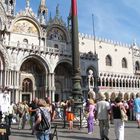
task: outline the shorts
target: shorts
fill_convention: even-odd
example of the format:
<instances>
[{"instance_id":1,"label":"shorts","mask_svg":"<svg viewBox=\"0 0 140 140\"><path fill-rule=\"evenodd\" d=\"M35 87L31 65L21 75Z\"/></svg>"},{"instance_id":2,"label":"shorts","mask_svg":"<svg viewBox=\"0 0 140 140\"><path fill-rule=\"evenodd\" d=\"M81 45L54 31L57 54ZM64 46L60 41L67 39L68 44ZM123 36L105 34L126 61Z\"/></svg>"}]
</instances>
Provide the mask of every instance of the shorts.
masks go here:
<instances>
[{"instance_id":1,"label":"shorts","mask_svg":"<svg viewBox=\"0 0 140 140\"><path fill-rule=\"evenodd\" d=\"M140 120L140 112L136 112L136 120Z\"/></svg>"},{"instance_id":2,"label":"shorts","mask_svg":"<svg viewBox=\"0 0 140 140\"><path fill-rule=\"evenodd\" d=\"M70 112L67 112L67 121L73 121L74 119L74 114Z\"/></svg>"}]
</instances>

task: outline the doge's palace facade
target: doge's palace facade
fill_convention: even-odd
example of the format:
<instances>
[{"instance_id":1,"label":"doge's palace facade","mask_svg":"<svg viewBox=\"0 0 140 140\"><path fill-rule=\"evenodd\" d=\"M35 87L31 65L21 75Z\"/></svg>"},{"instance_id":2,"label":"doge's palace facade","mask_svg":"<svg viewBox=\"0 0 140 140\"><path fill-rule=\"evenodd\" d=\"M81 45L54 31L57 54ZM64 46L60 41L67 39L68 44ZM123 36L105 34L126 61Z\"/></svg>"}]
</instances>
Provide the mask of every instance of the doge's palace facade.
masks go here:
<instances>
[{"instance_id":1,"label":"doge's palace facade","mask_svg":"<svg viewBox=\"0 0 140 140\"><path fill-rule=\"evenodd\" d=\"M25 100L30 101L35 97L41 97L50 96L53 102L62 99L67 99L71 95L72 83L71 79L72 77L72 61L70 25L69 23L68 27L61 17L58 4L56 7L56 15L53 17L50 16L46 22L46 18L48 14L48 11L45 0L41 0L38 9L38 17L36 17L30 5L30 1L26 0L25 9L15 14L16 0L2 0L0 3L0 88L1 90L7 87L12 101L16 102ZM83 34L79 34L79 41L81 73L82 78L81 82L83 95L86 98L89 91L98 93L99 92L103 92L109 98L113 98L119 94L125 98L129 98L139 92L140 86L140 51L136 44L129 45L121 44L121 43L105 39L97 38Z\"/></svg>"}]
</instances>

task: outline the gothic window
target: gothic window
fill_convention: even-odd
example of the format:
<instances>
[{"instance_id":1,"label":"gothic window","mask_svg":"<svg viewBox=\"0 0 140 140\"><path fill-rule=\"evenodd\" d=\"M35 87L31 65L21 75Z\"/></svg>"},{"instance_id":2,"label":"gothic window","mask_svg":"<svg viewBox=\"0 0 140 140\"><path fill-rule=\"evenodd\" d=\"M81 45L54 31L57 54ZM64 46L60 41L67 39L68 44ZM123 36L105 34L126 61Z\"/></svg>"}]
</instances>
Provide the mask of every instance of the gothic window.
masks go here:
<instances>
[{"instance_id":1,"label":"gothic window","mask_svg":"<svg viewBox=\"0 0 140 140\"><path fill-rule=\"evenodd\" d=\"M134 87L137 88L137 83L135 79Z\"/></svg>"},{"instance_id":2,"label":"gothic window","mask_svg":"<svg viewBox=\"0 0 140 140\"><path fill-rule=\"evenodd\" d=\"M131 80L129 80L129 87L131 87Z\"/></svg>"},{"instance_id":3,"label":"gothic window","mask_svg":"<svg viewBox=\"0 0 140 140\"><path fill-rule=\"evenodd\" d=\"M122 61L122 68L127 68L127 62L126 58L123 58Z\"/></svg>"},{"instance_id":4,"label":"gothic window","mask_svg":"<svg viewBox=\"0 0 140 140\"><path fill-rule=\"evenodd\" d=\"M122 87L122 80L120 79L119 83L120 81L120 87Z\"/></svg>"},{"instance_id":5,"label":"gothic window","mask_svg":"<svg viewBox=\"0 0 140 140\"><path fill-rule=\"evenodd\" d=\"M126 80L126 87L130 86L128 84L128 80Z\"/></svg>"},{"instance_id":6,"label":"gothic window","mask_svg":"<svg viewBox=\"0 0 140 140\"><path fill-rule=\"evenodd\" d=\"M105 86L105 81L103 77L102 82L102 86Z\"/></svg>"},{"instance_id":7,"label":"gothic window","mask_svg":"<svg viewBox=\"0 0 140 140\"><path fill-rule=\"evenodd\" d=\"M123 78L123 87L125 87L125 80Z\"/></svg>"},{"instance_id":8,"label":"gothic window","mask_svg":"<svg viewBox=\"0 0 140 140\"><path fill-rule=\"evenodd\" d=\"M140 86L140 84L138 80L138 89Z\"/></svg>"},{"instance_id":9,"label":"gothic window","mask_svg":"<svg viewBox=\"0 0 140 140\"><path fill-rule=\"evenodd\" d=\"M22 92L32 92L33 88L33 85L31 80L27 78L25 79L24 80L22 84Z\"/></svg>"},{"instance_id":10,"label":"gothic window","mask_svg":"<svg viewBox=\"0 0 140 140\"><path fill-rule=\"evenodd\" d=\"M28 44L28 39L24 39L23 42L24 44Z\"/></svg>"},{"instance_id":11,"label":"gothic window","mask_svg":"<svg viewBox=\"0 0 140 140\"><path fill-rule=\"evenodd\" d=\"M116 83L116 87L119 87L119 80L117 78Z\"/></svg>"},{"instance_id":12,"label":"gothic window","mask_svg":"<svg viewBox=\"0 0 140 140\"><path fill-rule=\"evenodd\" d=\"M112 87L112 79L110 77L109 82L109 86Z\"/></svg>"},{"instance_id":13,"label":"gothic window","mask_svg":"<svg viewBox=\"0 0 140 140\"><path fill-rule=\"evenodd\" d=\"M58 49L58 44L56 44L55 43L54 48Z\"/></svg>"},{"instance_id":14,"label":"gothic window","mask_svg":"<svg viewBox=\"0 0 140 140\"><path fill-rule=\"evenodd\" d=\"M101 86L101 80L102 79L98 78L98 86Z\"/></svg>"},{"instance_id":15,"label":"gothic window","mask_svg":"<svg viewBox=\"0 0 140 140\"><path fill-rule=\"evenodd\" d=\"M132 87L134 87L134 81L132 81Z\"/></svg>"},{"instance_id":16,"label":"gothic window","mask_svg":"<svg viewBox=\"0 0 140 140\"><path fill-rule=\"evenodd\" d=\"M135 68L136 72L138 70L140 70L140 66L138 61L136 61L135 64Z\"/></svg>"},{"instance_id":17,"label":"gothic window","mask_svg":"<svg viewBox=\"0 0 140 140\"><path fill-rule=\"evenodd\" d=\"M106 78L106 86L109 86L108 78Z\"/></svg>"},{"instance_id":18,"label":"gothic window","mask_svg":"<svg viewBox=\"0 0 140 140\"><path fill-rule=\"evenodd\" d=\"M113 79L113 87L115 87L115 79Z\"/></svg>"},{"instance_id":19,"label":"gothic window","mask_svg":"<svg viewBox=\"0 0 140 140\"><path fill-rule=\"evenodd\" d=\"M112 66L112 61L110 55L107 55L105 59L106 63L106 66Z\"/></svg>"}]
</instances>

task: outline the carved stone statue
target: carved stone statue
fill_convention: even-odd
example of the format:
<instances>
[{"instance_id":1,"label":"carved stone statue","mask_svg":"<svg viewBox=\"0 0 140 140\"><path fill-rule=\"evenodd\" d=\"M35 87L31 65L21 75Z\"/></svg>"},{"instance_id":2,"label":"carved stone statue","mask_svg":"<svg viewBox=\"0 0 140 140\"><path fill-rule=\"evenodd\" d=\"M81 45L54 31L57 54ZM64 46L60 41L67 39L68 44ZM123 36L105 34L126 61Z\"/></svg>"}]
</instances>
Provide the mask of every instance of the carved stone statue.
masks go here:
<instances>
[{"instance_id":1,"label":"carved stone statue","mask_svg":"<svg viewBox=\"0 0 140 140\"><path fill-rule=\"evenodd\" d=\"M26 7L30 7L30 0L26 0Z\"/></svg>"},{"instance_id":2,"label":"carved stone statue","mask_svg":"<svg viewBox=\"0 0 140 140\"><path fill-rule=\"evenodd\" d=\"M94 71L90 70L89 71L88 79L89 89L92 88L93 88L94 84L94 81L93 72Z\"/></svg>"},{"instance_id":3,"label":"carved stone statue","mask_svg":"<svg viewBox=\"0 0 140 140\"><path fill-rule=\"evenodd\" d=\"M46 0L41 0L40 4L41 6L45 6L46 4Z\"/></svg>"},{"instance_id":4,"label":"carved stone statue","mask_svg":"<svg viewBox=\"0 0 140 140\"><path fill-rule=\"evenodd\" d=\"M38 11L38 16L40 17L40 21L41 23L45 23L45 16L47 15L48 11L48 9L46 7L46 0L41 0L40 3L40 5Z\"/></svg>"}]
</instances>

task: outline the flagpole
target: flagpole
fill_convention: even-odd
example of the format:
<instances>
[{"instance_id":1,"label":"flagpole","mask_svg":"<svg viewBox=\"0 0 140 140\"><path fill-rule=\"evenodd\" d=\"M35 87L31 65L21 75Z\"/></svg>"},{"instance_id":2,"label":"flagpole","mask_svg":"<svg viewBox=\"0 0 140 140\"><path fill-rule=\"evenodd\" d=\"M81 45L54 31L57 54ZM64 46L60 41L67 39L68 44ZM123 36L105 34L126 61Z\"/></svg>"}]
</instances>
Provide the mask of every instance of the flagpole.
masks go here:
<instances>
[{"instance_id":1,"label":"flagpole","mask_svg":"<svg viewBox=\"0 0 140 140\"><path fill-rule=\"evenodd\" d=\"M92 20L93 30L94 42L94 54L96 54L96 47L95 38L96 40L95 33L95 29L94 18L94 14L92 14Z\"/></svg>"}]
</instances>

